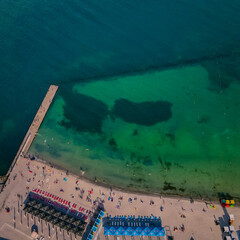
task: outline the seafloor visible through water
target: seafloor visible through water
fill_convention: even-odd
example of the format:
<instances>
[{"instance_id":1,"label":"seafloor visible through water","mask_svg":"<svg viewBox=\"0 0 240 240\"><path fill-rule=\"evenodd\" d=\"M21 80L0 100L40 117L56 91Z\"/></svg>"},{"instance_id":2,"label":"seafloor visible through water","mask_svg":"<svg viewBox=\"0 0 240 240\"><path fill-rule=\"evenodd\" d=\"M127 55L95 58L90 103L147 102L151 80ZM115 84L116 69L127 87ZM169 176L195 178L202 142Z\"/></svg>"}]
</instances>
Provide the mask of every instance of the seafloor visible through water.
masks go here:
<instances>
[{"instance_id":1,"label":"seafloor visible through water","mask_svg":"<svg viewBox=\"0 0 240 240\"><path fill-rule=\"evenodd\" d=\"M55 101L48 114L31 148L30 152L39 156L44 159L70 170L79 175L84 172L87 178L120 187L141 191L198 196L217 196L217 192L228 192L235 196L239 196L239 177L238 170L240 154L238 150L240 145L239 125L240 113L240 84L235 82L224 88L211 81L209 74L202 65L189 66L129 76L125 76L85 83L77 83L60 88Z\"/></svg>"},{"instance_id":2,"label":"seafloor visible through water","mask_svg":"<svg viewBox=\"0 0 240 240\"><path fill-rule=\"evenodd\" d=\"M22 0L20 1L0 1L0 176L6 173L50 84L56 84L60 87L53 104L31 148L31 152L38 154L44 159L70 169L78 174L85 172L85 177L118 186L145 191L171 193L216 196L218 192L228 192L234 196L240 197L238 185L240 181L239 121L240 109L240 0L205 1L207 0L136 1L126 0L118 1L80 0Z\"/></svg>"}]
</instances>

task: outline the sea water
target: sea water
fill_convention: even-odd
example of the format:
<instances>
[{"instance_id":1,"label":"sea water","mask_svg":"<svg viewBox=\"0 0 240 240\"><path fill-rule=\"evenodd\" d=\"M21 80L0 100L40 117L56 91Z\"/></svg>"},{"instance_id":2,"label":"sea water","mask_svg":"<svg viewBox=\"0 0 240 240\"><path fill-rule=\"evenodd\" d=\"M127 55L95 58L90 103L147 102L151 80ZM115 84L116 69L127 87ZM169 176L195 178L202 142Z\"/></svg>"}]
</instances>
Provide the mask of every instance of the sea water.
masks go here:
<instances>
[{"instance_id":1,"label":"sea water","mask_svg":"<svg viewBox=\"0 0 240 240\"><path fill-rule=\"evenodd\" d=\"M83 175L92 180L134 190L150 192L200 196L217 196L217 192L229 192L235 196L239 196L238 186L239 180L238 170L240 154L238 148L240 141L238 120L240 116L238 95L240 94L240 84L232 83L228 88L217 91L212 88L208 73L202 65L191 66L111 79L100 80L85 84L77 83L68 88L61 88L30 150L31 154L70 170L79 175Z\"/></svg>"},{"instance_id":2,"label":"sea water","mask_svg":"<svg viewBox=\"0 0 240 240\"><path fill-rule=\"evenodd\" d=\"M47 159L62 165L72 162L72 169L78 167L84 170L87 177L131 188L143 188L148 191L167 191L183 193L194 191L208 192L227 191L236 194L237 175L235 171L239 167L238 134L238 91L239 77L240 1L197 1L193 3L186 0L166 2L160 1L123 1L119 2L111 1L100 2L95 0L80 2L75 0L65 1L33 1L25 0L20 2L2 1L0 5L0 102L1 106L0 125L0 167L2 175L6 172L50 84L54 83L60 86L55 102L48 115L32 148ZM52 149L50 155L45 143ZM86 111L92 108L96 114ZM119 175L111 170L115 168ZM99 169L93 170L98 165Z\"/></svg>"}]
</instances>

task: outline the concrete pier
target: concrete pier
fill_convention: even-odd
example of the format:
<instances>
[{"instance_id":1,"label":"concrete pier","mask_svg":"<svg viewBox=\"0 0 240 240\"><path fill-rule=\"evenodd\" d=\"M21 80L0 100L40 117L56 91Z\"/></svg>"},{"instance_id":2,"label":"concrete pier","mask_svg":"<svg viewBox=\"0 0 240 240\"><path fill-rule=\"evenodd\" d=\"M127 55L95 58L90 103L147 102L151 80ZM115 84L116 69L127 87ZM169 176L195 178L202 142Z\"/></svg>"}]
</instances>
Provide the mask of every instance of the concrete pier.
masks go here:
<instances>
[{"instance_id":1,"label":"concrete pier","mask_svg":"<svg viewBox=\"0 0 240 240\"><path fill-rule=\"evenodd\" d=\"M38 110L33 121L28 130L24 138L16 155L10 167L6 176L10 176L9 175L17 162L19 156L24 156L25 153L26 155L32 143L45 116L49 108L56 93L58 89L58 86L54 85L50 85L50 86L43 100L41 105Z\"/></svg>"}]
</instances>

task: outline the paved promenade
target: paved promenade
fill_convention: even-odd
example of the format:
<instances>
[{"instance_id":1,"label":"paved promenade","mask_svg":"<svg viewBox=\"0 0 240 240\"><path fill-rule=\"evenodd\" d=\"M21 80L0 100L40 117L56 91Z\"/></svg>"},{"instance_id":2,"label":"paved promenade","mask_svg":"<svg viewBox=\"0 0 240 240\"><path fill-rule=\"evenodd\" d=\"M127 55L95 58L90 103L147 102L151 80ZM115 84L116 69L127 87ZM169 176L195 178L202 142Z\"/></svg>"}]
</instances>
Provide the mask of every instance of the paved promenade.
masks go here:
<instances>
[{"instance_id":1,"label":"paved promenade","mask_svg":"<svg viewBox=\"0 0 240 240\"><path fill-rule=\"evenodd\" d=\"M27 154L28 150L29 149L44 118L47 112L56 93L58 89L58 86L54 85L50 85L45 97L43 100L41 105L37 112L37 113L24 138L16 155L8 171L7 176L8 176L14 167L18 160L19 156L24 156L22 155Z\"/></svg>"}]
</instances>

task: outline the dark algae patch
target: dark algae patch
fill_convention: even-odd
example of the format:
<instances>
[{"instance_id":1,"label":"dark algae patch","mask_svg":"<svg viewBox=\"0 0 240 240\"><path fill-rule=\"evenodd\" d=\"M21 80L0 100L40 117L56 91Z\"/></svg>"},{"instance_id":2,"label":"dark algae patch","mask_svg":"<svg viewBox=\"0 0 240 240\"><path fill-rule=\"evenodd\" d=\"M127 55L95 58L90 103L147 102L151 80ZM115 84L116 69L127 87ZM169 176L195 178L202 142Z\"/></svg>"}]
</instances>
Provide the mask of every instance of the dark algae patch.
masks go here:
<instances>
[{"instance_id":1,"label":"dark algae patch","mask_svg":"<svg viewBox=\"0 0 240 240\"><path fill-rule=\"evenodd\" d=\"M184 192L185 192L185 189L183 188L179 188L179 191Z\"/></svg>"},{"instance_id":2,"label":"dark algae patch","mask_svg":"<svg viewBox=\"0 0 240 240\"><path fill-rule=\"evenodd\" d=\"M67 128L71 128L76 130L80 132L96 132L101 133L102 123L108 113L107 106L103 102L89 96L81 94L75 92L71 93L64 92L62 95L64 99L65 103L64 110L64 114L65 118L60 124Z\"/></svg>"},{"instance_id":3,"label":"dark algae patch","mask_svg":"<svg viewBox=\"0 0 240 240\"><path fill-rule=\"evenodd\" d=\"M170 191L174 190L177 190L176 187L173 186L172 183L171 183L164 181L164 183L163 190L165 191L172 190Z\"/></svg>"},{"instance_id":4,"label":"dark algae patch","mask_svg":"<svg viewBox=\"0 0 240 240\"><path fill-rule=\"evenodd\" d=\"M117 147L118 147L116 142L114 138L112 138L109 140L109 144L113 149L117 149Z\"/></svg>"},{"instance_id":5,"label":"dark algae patch","mask_svg":"<svg viewBox=\"0 0 240 240\"><path fill-rule=\"evenodd\" d=\"M122 119L127 122L131 123L135 123L140 125L151 126L159 122L168 121L172 116L172 110L171 112L172 103L165 101L146 102L136 103L123 98L115 101L114 107L112 113L116 116Z\"/></svg>"},{"instance_id":6,"label":"dark algae patch","mask_svg":"<svg viewBox=\"0 0 240 240\"><path fill-rule=\"evenodd\" d=\"M239 55L230 55L227 57L219 58L215 61L209 60L202 63L202 66L208 71L209 79L210 83L209 90L214 91L220 93L226 89L230 86L232 82L238 82L239 84L240 75L239 62L240 60Z\"/></svg>"},{"instance_id":7,"label":"dark algae patch","mask_svg":"<svg viewBox=\"0 0 240 240\"><path fill-rule=\"evenodd\" d=\"M139 134L137 129L135 129L132 134L133 136L137 136Z\"/></svg>"},{"instance_id":8,"label":"dark algae patch","mask_svg":"<svg viewBox=\"0 0 240 240\"><path fill-rule=\"evenodd\" d=\"M152 160L150 156L146 156L143 160L143 164L146 166L153 166L153 164Z\"/></svg>"}]
</instances>

